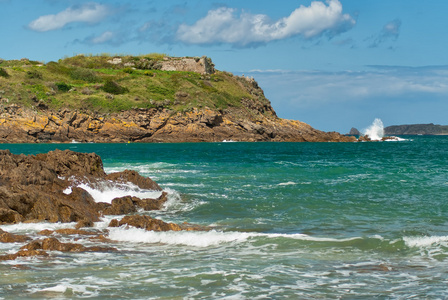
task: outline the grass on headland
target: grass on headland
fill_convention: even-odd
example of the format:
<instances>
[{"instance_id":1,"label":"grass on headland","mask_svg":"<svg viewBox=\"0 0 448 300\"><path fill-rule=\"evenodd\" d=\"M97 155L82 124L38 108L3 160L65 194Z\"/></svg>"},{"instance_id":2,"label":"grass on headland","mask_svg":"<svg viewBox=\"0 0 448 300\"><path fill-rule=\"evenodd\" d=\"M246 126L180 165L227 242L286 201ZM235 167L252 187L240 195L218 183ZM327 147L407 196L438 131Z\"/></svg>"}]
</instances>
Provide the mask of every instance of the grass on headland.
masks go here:
<instances>
[{"instance_id":1,"label":"grass on headland","mask_svg":"<svg viewBox=\"0 0 448 300\"><path fill-rule=\"evenodd\" d=\"M216 71L215 74L205 75L193 72L167 71L161 71L159 62L164 58L165 54L149 54L137 56L122 56L118 57L107 55L89 56L79 55L44 64L23 59L15 61L0 61L0 98L7 98L10 103L16 103L28 107L34 107L38 103L43 102L51 109L57 110L62 108L83 109L106 113L136 108L158 108L162 107L178 111L187 111L195 107L208 107L214 109L225 109L229 107L241 107L242 98L254 99L250 83L245 80L226 72ZM257 100L268 101L263 96L261 100L258 96Z\"/></svg>"}]
</instances>

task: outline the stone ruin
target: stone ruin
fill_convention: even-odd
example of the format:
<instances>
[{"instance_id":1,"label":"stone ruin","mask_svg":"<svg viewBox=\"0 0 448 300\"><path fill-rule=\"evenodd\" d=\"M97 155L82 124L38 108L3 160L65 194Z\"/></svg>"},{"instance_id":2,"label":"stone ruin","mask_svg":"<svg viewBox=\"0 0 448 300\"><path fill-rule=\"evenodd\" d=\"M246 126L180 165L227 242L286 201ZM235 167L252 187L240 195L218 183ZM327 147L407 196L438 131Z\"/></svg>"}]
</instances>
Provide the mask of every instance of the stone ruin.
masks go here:
<instances>
[{"instance_id":1,"label":"stone ruin","mask_svg":"<svg viewBox=\"0 0 448 300\"><path fill-rule=\"evenodd\" d=\"M202 58L196 57L164 57L163 61L161 61L162 66L161 70L168 71L185 71L194 72L202 74L212 74L215 72L214 65L211 60L211 59L205 56L200 57Z\"/></svg>"}]
</instances>

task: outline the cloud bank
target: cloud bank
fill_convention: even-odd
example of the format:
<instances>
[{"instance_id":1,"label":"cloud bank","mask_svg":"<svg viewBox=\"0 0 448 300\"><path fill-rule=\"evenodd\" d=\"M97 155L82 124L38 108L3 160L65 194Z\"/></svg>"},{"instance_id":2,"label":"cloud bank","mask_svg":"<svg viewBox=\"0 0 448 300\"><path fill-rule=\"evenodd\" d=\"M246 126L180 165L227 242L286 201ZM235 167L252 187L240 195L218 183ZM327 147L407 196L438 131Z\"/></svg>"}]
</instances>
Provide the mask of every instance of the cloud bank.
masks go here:
<instances>
[{"instance_id":1,"label":"cloud bank","mask_svg":"<svg viewBox=\"0 0 448 300\"><path fill-rule=\"evenodd\" d=\"M274 22L266 15L260 14L238 13L236 9L224 7L209 11L207 15L192 25L182 24L179 27L176 34L177 40L181 41L187 44L203 44L226 43L232 44L238 46L246 46L251 45L289 38L295 36L299 36L308 39L326 34L333 36L346 31L353 27L356 22L350 15L342 13L342 4L337 0L327 0L326 4L319 1L314 1L308 7L302 6L296 9L288 16L280 19Z\"/></svg>"},{"instance_id":2,"label":"cloud bank","mask_svg":"<svg viewBox=\"0 0 448 300\"><path fill-rule=\"evenodd\" d=\"M356 103L378 99L400 99L406 102L412 99L428 99L433 97L440 98L448 97L448 66L407 67L385 66L370 66L374 70L357 72L349 71L339 72L305 71L292 72L266 71L255 70L246 74L254 77L266 90L272 90L274 95L286 100L298 107L321 107L329 103Z\"/></svg>"},{"instance_id":3,"label":"cloud bank","mask_svg":"<svg viewBox=\"0 0 448 300\"><path fill-rule=\"evenodd\" d=\"M67 9L56 14L44 15L29 23L29 28L35 31L44 32L59 29L65 26L70 23L76 22L95 23L101 20L109 14L109 10L107 6L101 4L95 3L89 3L79 6L74 6L67 8Z\"/></svg>"}]
</instances>

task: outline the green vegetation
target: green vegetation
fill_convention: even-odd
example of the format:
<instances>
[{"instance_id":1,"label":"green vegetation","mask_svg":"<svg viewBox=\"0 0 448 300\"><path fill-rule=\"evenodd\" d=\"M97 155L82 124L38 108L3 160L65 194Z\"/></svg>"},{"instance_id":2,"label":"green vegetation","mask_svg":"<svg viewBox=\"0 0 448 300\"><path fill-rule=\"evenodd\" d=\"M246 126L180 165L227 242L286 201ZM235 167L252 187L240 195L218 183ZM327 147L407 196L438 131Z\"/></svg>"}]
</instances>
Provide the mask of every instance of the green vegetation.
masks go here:
<instances>
[{"instance_id":1,"label":"green vegetation","mask_svg":"<svg viewBox=\"0 0 448 300\"><path fill-rule=\"evenodd\" d=\"M90 55L79 55L44 64L26 59L9 61L0 60L0 88L3 92L1 96L9 99L10 103L15 103L34 108L38 102L42 101L51 109L71 108L76 109L87 109L104 112L114 112L134 108L158 108L162 107L178 111L187 111L195 107L208 107L212 109L224 109L232 107L243 107L241 99L251 99L268 103L267 99L254 92L254 85L246 79L224 72L217 71L213 74L205 75L193 72L169 71L160 71L165 54L152 54L137 56L113 56L106 54L96 56Z\"/></svg>"},{"instance_id":2,"label":"green vegetation","mask_svg":"<svg viewBox=\"0 0 448 300\"><path fill-rule=\"evenodd\" d=\"M2 68L0 68L0 76L6 78L10 77L10 76L6 70Z\"/></svg>"}]
</instances>

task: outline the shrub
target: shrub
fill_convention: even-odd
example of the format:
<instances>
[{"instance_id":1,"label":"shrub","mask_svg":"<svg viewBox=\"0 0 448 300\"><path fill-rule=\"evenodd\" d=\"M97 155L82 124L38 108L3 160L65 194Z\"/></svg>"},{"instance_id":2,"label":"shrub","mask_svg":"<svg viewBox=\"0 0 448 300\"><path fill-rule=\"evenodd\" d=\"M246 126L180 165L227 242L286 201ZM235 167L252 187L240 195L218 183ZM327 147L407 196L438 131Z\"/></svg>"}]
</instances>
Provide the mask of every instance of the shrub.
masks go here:
<instances>
[{"instance_id":1,"label":"shrub","mask_svg":"<svg viewBox=\"0 0 448 300\"><path fill-rule=\"evenodd\" d=\"M9 78L10 76L5 69L1 68L0 69L0 76L5 78Z\"/></svg>"},{"instance_id":2,"label":"shrub","mask_svg":"<svg viewBox=\"0 0 448 300\"><path fill-rule=\"evenodd\" d=\"M93 83L96 82L100 82L101 80L94 71L88 69L80 68L75 68L71 70L70 74L71 78L72 78L76 80L81 80L87 82Z\"/></svg>"},{"instance_id":3,"label":"shrub","mask_svg":"<svg viewBox=\"0 0 448 300\"><path fill-rule=\"evenodd\" d=\"M130 67L127 67L123 69L123 72L126 73L131 74L135 73L135 70Z\"/></svg>"},{"instance_id":4,"label":"shrub","mask_svg":"<svg viewBox=\"0 0 448 300\"><path fill-rule=\"evenodd\" d=\"M62 82L57 82L59 83L55 83L56 87L57 87L58 91L64 92L68 92L72 87L72 86L66 83Z\"/></svg>"},{"instance_id":5,"label":"shrub","mask_svg":"<svg viewBox=\"0 0 448 300\"><path fill-rule=\"evenodd\" d=\"M42 73L38 72L40 71L34 70L29 70L31 71L27 71L27 78L34 79L41 79L43 78Z\"/></svg>"},{"instance_id":6,"label":"shrub","mask_svg":"<svg viewBox=\"0 0 448 300\"><path fill-rule=\"evenodd\" d=\"M63 75L70 75L71 71L71 69L65 66L55 62L52 61L46 64L46 66L47 70L51 71L53 73L57 73Z\"/></svg>"},{"instance_id":7,"label":"shrub","mask_svg":"<svg viewBox=\"0 0 448 300\"><path fill-rule=\"evenodd\" d=\"M117 83L116 82L111 80L107 80L103 87L103 90L108 93L116 95L125 93L129 90L126 88L121 86Z\"/></svg>"}]
</instances>

